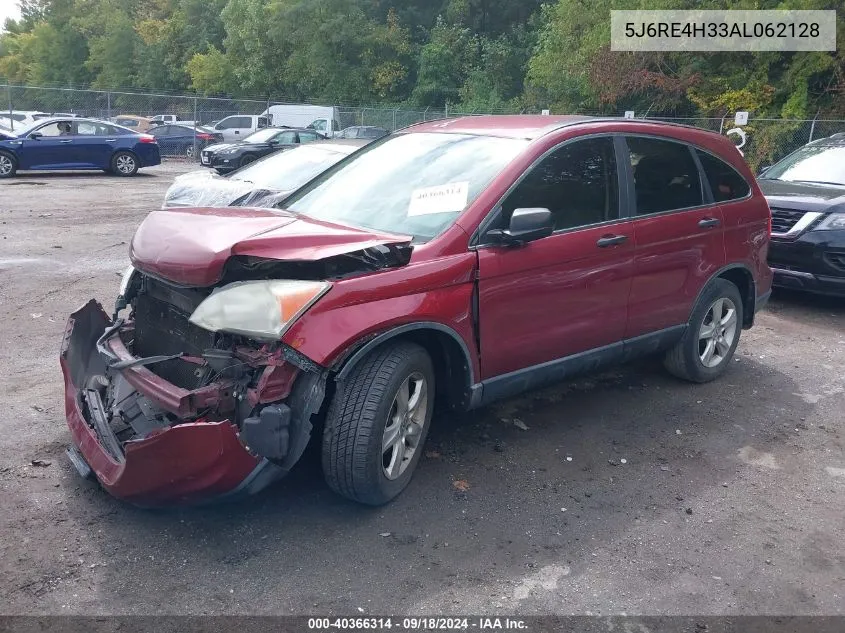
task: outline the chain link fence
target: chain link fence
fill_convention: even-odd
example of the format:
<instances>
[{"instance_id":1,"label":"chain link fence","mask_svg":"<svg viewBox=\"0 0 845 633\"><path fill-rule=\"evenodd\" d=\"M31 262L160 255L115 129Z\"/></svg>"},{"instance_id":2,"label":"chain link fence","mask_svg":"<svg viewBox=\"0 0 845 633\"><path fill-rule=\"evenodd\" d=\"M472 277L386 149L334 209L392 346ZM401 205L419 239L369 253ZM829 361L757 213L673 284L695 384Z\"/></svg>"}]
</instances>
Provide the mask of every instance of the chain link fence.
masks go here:
<instances>
[{"instance_id":1,"label":"chain link fence","mask_svg":"<svg viewBox=\"0 0 845 633\"><path fill-rule=\"evenodd\" d=\"M230 115L261 115L275 105L293 105L289 102L267 99L235 99L159 93L23 86L0 83L0 117L14 113L32 111L67 114L102 119L114 119L120 116L152 117L158 115L174 115L178 121L190 122L193 127L212 125ZM741 126L746 137L741 149L753 171L772 164L808 142L845 131L845 121L820 119L802 120L750 118L747 125ZM466 111L451 108L437 109L432 108L418 109L402 106L349 106L334 104L340 128L352 126L375 126L391 131L416 123L456 116L515 112L504 110L494 112ZM693 126L724 134L735 128L732 115L719 118L691 117L666 117L649 113L649 119ZM16 122L1 118L0 125L13 126ZM731 133L738 146L742 142L740 134Z\"/></svg>"}]
</instances>

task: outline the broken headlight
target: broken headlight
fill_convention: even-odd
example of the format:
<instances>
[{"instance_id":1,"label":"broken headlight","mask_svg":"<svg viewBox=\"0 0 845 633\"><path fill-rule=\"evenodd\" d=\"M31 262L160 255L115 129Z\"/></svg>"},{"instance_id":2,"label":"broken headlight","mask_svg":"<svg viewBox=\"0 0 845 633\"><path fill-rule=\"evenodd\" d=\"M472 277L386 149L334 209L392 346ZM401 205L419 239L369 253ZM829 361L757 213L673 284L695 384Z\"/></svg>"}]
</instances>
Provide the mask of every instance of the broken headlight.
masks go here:
<instances>
[{"instance_id":1,"label":"broken headlight","mask_svg":"<svg viewBox=\"0 0 845 633\"><path fill-rule=\"evenodd\" d=\"M272 281L249 281L232 283L216 290L197 307L190 318L191 322L207 330L216 332L220 331L247 336L254 339L278 340L290 326L322 296L329 290L331 284L327 282L292 280L276 280Z\"/></svg>"}]
</instances>

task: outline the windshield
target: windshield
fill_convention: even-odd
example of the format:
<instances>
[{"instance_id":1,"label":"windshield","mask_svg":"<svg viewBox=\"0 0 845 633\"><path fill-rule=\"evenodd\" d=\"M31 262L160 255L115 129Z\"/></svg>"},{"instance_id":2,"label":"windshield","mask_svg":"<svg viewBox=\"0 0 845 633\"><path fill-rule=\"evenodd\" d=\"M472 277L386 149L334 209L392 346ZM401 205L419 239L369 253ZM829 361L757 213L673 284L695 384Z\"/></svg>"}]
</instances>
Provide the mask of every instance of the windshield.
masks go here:
<instances>
[{"instance_id":1,"label":"windshield","mask_svg":"<svg viewBox=\"0 0 845 633\"><path fill-rule=\"evenodd\" d=\"M264 128L244 138L244 142L263 143L268 141L282 131L274 128Z\"/></svg>"},{"instance_id":2,"label":"windshield","mask_svg":"<svg viewBox=\"0 0 845 633\"><path fill-rule=\"evenodd\" d=\"M396 136L367 147L352 160L319 178L289 199L284 206L290 210L317 219L393 233L412 235L418 243L433 238L453 222L469 203L473 201L496 174L527 146L526 140L453 134L415 133Z\"/></svg>"},{"instance_id":3,"label":"windshield","mask_svg":"<svg viewBox=\"0 0 845 633\"><path fill-rule=\"evenodd\" d=\"M772 179L790 181L815 182L819 183L845 185L845 146L818 145L801 148L774 165L765 172L763 179Z\"/></svg>"},{"instance_id":4,"label":"windshield","mask_svg":"<svg viewBox=\"0 0 845 633\"><path fill-rule=\"evenodd\" d=\"M299 147L273 154L242 169L233 174L229 179L253 183L257 187L285 191L289 191L298 188L348 155L335 149L321 148L312 145ZM349 147L350 152L357 148Z\"/></svg>"}]
</instances>

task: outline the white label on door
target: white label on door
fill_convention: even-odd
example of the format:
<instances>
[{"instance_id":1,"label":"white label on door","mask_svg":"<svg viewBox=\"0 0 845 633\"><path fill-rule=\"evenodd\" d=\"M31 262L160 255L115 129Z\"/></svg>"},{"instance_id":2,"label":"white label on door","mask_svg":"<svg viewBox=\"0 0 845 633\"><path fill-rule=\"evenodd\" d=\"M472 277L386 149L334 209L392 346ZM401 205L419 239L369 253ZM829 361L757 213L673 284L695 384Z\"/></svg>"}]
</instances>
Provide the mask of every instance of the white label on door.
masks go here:
<instances>
[{"instance_id":1,"label":"white label on door","mask_svg":"<svg viewBox=\"0 0 845 633\"><path fill-rule=\"evenodd\" d=\"M432 214L458 212L464 209L468 201L469 189L469 181L463 181L449 184L412 190L408 213L408 217Z\"/></svg>"}]
</instances>

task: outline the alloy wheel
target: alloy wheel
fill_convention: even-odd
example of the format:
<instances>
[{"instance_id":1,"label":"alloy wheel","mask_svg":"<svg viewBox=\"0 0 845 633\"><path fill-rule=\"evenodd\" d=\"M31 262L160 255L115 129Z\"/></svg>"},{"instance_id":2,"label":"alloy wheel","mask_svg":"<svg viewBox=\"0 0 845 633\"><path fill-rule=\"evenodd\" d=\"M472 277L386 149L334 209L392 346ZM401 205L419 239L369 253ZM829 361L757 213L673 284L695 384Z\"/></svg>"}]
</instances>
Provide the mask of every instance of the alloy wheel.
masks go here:
<instances>
[{"instance_id":1,"label":"alloy wheel","mask_svg":"<svg viewBox=\"0 0 845 633\"><path fill-rule=\"evenodd\" d=\"M135 167L135 163L134 159L130 156L126 155L122 155L117 157L116 163L116 167L119 172L123 174L130 174L134 171Z\"/></svg>"},{"instance_id":2,"label":"alloy wheel","mask_svg":"<svg viewBox=\"0 0 845 633\"><path fill-rule=\"evenodd\" d=\"M726 297L722 297L713 302L705 315L699 331L699 356L702 363L705 367L712 368L721 364L728 356L735 340L738 326L736 306L732 300Z\"/></svg>"},{"instance_id":3,"label":"alloy wheel","mask_svg":"<svg viewBox=\"0 0 845 633\"><path fill-rule=\"evenodd\" d=\"M385 476L390 480L395 480L405 472L419 447L420 442L426 422L428 404L428 386L425 378L421 372L413 372L403 381L394 397L383 436L382 445L382 465Z\"/></svg>"},{"instance_id":4,"label":"alloy wheel","mask_svg":"<svg viewBox=\"0 0 845 633\"><path fill-rule=\"evenodd\" d=\"M13 166L12 160L8 156L0 155L0 176L4 176L8 175L12 172Z\"/></svg>"}]
</instances>

